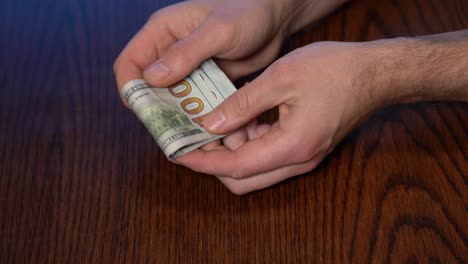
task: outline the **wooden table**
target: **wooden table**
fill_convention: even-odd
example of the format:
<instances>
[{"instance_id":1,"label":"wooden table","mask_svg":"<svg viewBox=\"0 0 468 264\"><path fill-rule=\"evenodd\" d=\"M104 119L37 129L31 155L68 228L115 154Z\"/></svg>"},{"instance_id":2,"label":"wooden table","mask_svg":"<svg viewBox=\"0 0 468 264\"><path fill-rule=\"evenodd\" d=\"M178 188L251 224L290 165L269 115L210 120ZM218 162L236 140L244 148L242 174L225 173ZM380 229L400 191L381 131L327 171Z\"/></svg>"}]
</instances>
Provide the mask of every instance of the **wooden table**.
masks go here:
<instances>
[{"instance_id":1,"label":"wooden table","mask_svg":"<svg viewBox=\"0 0 468 264\"><path fill-rule=\"evenodd\" d=\"M1 90L0 119L0 263L148 263L342 263L468 263L468 136L468 105L461 103L430 103L394 106L379 112L349 135L316 170L263 191L243 196L232 195L217 179L168 163L144 127L122 105L116 92L112 67L113 61L126 43L154 11L174 1L148 0L17 1L1 0L0 5L0 76ZM325 40L362 41L385 37L434 33L468 28L468 0L374 1L369 0L349 3L317 25L311 26L285 43L285 51L315 41Z\"/></svg>"}]
</instances>

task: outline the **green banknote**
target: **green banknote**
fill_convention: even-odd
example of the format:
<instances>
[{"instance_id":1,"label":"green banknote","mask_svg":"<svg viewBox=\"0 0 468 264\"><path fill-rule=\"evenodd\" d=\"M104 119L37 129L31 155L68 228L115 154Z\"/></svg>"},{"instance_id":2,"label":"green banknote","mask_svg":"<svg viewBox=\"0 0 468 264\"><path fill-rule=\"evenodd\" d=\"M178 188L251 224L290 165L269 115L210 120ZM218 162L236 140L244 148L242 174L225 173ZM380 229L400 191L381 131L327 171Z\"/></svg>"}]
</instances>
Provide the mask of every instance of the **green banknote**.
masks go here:
<instances>
[{"instance_id":1,"label":"green banknote","mask_svg":"<svg viewBox=\"0 0 468 264\"><path fill-rule=\"evenodd\" d=\"M148 130L167 157L171 159L187 153L223 136L210 134L203 127L202 121L204 116L236 91L235 87L213 60L209 59L192 72L188 77L176 84L166 88L152 87L141 79L129 81L120 91L138 118Z\"/></svg>"}]
</instances>

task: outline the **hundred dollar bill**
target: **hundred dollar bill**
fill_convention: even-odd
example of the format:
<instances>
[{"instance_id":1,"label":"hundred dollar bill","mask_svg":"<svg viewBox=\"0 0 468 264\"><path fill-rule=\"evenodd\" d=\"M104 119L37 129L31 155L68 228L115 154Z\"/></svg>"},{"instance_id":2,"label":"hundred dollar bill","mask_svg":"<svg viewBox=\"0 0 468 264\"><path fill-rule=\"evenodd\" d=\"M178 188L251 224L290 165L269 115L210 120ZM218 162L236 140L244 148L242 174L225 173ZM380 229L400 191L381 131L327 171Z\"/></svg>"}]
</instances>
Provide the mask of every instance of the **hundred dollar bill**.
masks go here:
<instances>
[{"instance_id":1,"label":"hundred dollar bill","mask_svg":"<svg viewBox=\"0 0 468 264\"><path fill-rule=\"evenodd\" d=\"M152 87L141 79L129 81L120 91L138 118L148 130L161 149L169 159L185 154L223 136L210 134L203 127L202 118L237 90L235 87L213 60L209 59L192 72L189 76L180 82L167 88Z\"/></svg>"}]
</instances>

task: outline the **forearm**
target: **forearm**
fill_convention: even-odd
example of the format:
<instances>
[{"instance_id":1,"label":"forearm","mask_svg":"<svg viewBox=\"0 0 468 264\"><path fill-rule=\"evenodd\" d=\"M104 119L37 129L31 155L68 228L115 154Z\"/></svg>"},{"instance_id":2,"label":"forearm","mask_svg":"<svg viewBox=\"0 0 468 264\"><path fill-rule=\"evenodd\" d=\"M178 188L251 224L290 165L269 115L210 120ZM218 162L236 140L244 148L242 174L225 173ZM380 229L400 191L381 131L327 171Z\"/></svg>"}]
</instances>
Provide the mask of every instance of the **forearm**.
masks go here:
<instances>
[{"instance_id":1,"label":"forearm","mask_svg":"<svg viewBox=\"0 0 468 264\"><path fill-rule=\"evenodd\" d=\"M468 101L468 30L412 38L400 38L389 40L381 40L369 43L371 47L367 52L373 63L367 66L373 85L370 89L381 89L386 104L406 102L446 100Z\"/></svg>"}]
</instances>

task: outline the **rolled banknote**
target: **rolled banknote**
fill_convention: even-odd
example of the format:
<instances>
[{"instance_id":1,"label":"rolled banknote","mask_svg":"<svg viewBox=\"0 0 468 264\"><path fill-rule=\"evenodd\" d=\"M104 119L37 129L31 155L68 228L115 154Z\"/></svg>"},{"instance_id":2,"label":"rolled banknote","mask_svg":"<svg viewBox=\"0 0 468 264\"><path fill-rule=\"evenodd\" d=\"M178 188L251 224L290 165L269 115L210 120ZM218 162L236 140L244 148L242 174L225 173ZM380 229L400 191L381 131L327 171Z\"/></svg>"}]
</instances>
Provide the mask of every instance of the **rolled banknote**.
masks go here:
<instances>
[{"instance_id":1,"label":"rolled banknote","mask_svg":"<svg viewBox=\"0 0 468 264\"><path fill-rule=\"evenodd\" d=\"M180 82L167 88L152 87L140 79L129 81L120 91L138 118L148 130L161 149L169 159L185 154L223 136L210 134L203 127L203 117L236 91L235 87L213 60L209 59L192 72L189 76Z\"/></svg>"}]
</instances>

